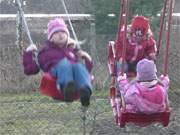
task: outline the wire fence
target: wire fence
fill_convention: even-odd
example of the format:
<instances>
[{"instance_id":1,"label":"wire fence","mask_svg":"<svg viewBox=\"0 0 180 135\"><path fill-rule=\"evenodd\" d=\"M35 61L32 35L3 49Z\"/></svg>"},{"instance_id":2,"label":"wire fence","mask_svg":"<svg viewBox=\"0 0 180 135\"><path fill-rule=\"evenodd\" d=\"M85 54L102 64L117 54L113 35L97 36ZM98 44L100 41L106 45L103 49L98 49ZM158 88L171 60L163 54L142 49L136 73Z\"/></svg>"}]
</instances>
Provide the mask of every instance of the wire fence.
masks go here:
<instances>
[{"instance_id":1,"label":"wire fence","mask_svg":"<svg viewBox=\"0 0 180 135\"><path fill-rule=\"evenodd\" d=\"M139 128L137 125L127 124L127 127L122 129L117 126L115 122L109 100L106 95L104 98L102 96L98 97L95 93L91 99L91 104L89 108L85 111L80 104L80 102L74 102L71 104L66 103L57 101L43 96L36 93L22 94L0 94L0 134L7 135L32 135L36 134L51 135L97 135L104 134L108 135L121 134L129 135L138 134L146 135L147 134L158 134L156 135L165 134L180 134L180 124L179 126L180 118L180 112L179 107L180 102L179 98L180 94L179 92L175 92L171 93L170 98L170 104L173 110L171 114L169 126L167 128L163 128L161 124L154 124L147 127Z\"/></svg>"},{"instance_id":2,"label":"wire fence","mask_svg":"<svg viewBox=\"0 0 180 135\"><path fill-rule=\"evenodd\" d=\"M96 124L96 120L100 119L109 115L110 110L110 106L107 106L108 102L108 99L103 100L99 100L91 99L91 106L88 110L84 110L80 105L79 102L74 102L73 104L69 104L62 102L57 102L42 96L40 97L36 95L31 95L27 96L20 96L14 95L14 99L7 95L1 98L0 106L1 104L0 111L0 134L9 134L7 135L14 134L21 135L25 134L29 135L38 134L44 134L51 135L49 134L64 135L68 135L93 134L95 130L94 131Z\"/></svg>"},{"instance_id":3,"label":"wire fence","mask_svg":"<svg viewBox=\"0 0 180 135\"><path fill-rule=\"evenodd\" d=\"M2 97L0 97L0 134L14 134L21 135L25 134L29 135L36 134L58 134L62 135L67 134L83 134L84 130L88 134L95 134L95 125L101 127L101 123L96 123L102 121L109 116L113 122L112 114L108 98L107 98L110 79L107 66L107 42L114 39L115 35L95 35L95 29L91 29L91 25L96 26L88 21L82 22L72 22L77 32L79 39L86 39L86 44L82 45L83 49L90 53L94 60L95 65L92 74L96 77L93 84L95 90L101 90L105 95L106 99L102 99L104 94L99 96L95 95L91 105L86 114L86 117L83 117L82 109L79 102L76 102L70 105L60 102L55 101L46 97L41 96L38 94L39 84L42 73L34 76L25 76L23 72L21 51L18 46L15 45L16 35L15 29L16 25L14 20L1 20L1 25L0 30L4 32L1 33L0 40L0 91ZM174 18L173 23L171 37L169 64L169 74L173 91L169 91L170 97L177 93L176 92L180 90L180 45L179 47L180 39L180 22L179 18ZM38 46L46 39L46 28L47 20L33 19L29 20L29 24L33 39ZM160 49L160 54L157 60L158 74L163 73L163 58L164 42ZM27 39L23 33L23 46L28 46ZM108 123L105 127L105 129L109 127ZM1 27L4 25L8 25L8 27ZM179 108L178 104L175 108ZM104 134L99 132L96 134ZM114 126L116 125L114 124L110 123ZM176 98L178 98L178 93Z\"/></svg>"},{"instance_id":4,"label":"wire fence","mask_svg":"<svg viewBox=\"0 0 180 135\"><path fill-rule=\"evenodd\" d=\"M0 76L1 74L0 81L0 92L17 92L33 90L38 89L39 81L41 78L41 73L34 76L28 77L23 74L22 59L20 47L16 45L16 24L15 20L6 20L1 19L1 26L0 28L2 32L0 38L1 43L0 52ZM73 24L80 40L86 40L86 43L82 45L83 49L90 53L94 61L94 68L92 73L95 77L94 86L95 89L107 89L109 82L110 77L109 76L107 65L107 44L109 40L114 40L115 35L96 35L95 30L95 24L91 23L88 20L80 22L73 22ZM179 18L174 18L173 21L171 36L171 40L169 56L169 74L171 81L172 85L178 88L180 87L180 82L179 84L180 78L180 48L179 44L180 30L180 22ZM37 19L28 20L29 28L31 32L32 38L38 46L46 39L46 26L49 19L43 19L35 18ZM157 59L157 65L159 74L163 72L163 54L165 47L165 43L163 42L160 49L160 54ZM24 32L23 34L23 46L26 47L28 46L28 41ZM8 27L5 26L8 25Z\"/></svg>"}]
</instances>

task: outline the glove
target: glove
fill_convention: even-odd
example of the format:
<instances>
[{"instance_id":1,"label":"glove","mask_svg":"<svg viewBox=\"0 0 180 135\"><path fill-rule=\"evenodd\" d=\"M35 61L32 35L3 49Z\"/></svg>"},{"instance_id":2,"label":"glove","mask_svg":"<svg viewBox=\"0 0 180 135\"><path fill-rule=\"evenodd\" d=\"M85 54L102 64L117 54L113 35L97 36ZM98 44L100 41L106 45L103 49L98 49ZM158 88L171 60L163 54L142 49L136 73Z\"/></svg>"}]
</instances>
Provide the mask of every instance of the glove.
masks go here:
<instances>
[{"instance_id":1,"label":"glove","mask_svg":"<svg viewBox=\"0 0 180 135\"><path fill-rule=\"evenodd\" d=\"M168 75L164 76L163 74L161 75L160 76L160 80L163 80L161 81L166 80L168 81L166 82L170 82Z\"/></svg>"},{"instance_id":2,"label":"glove","mask_svg":"<svg viewBox=\"0 0 180 135\"><path fill-rule=\"evenodd\" d=\"M37 48L35 44L31 44L28 48L27 46L26 52L35 51L37 51Z\"/></svg>"},{"instance_id":3,"label":"glove","mask_svg":"<svg viewBox=\"0 0 180 135\"><path fill-rule=\"evenodd\" d=\"M90 55L86 52L82 50L79 50L77 53L78 56L89 60L90 61L92 61L92 59Z\"/></svg>"},{"instance_id":4,"label":"glove","mask_svg":"<svg viewBox=\"0 0 180 135\"><path fill-rule=\"evenodd\" d=\"M123 75L118 75L117 80L118 81L124 80L127 79L127 76L125 72Z\"/></svg>"}]
</instances>

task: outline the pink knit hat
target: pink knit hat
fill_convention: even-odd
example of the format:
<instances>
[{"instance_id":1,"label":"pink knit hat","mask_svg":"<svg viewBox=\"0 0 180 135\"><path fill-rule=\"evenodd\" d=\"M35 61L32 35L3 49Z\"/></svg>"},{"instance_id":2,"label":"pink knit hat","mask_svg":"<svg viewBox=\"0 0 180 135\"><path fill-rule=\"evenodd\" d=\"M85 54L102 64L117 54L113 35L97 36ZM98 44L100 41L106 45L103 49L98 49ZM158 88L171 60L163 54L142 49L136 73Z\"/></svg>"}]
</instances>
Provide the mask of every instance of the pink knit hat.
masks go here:
<instances>
[{"instance_id":1,"label":"pink knit hat","mask_svg":"<svg viewBox=\"0 0 180 135\"><path fill-rule=\"evenodd\" d=\"M47 26L48 28L48 40L50 40L52 36L55 32L61 31L66 32L69 37L69 31L63 19L61 18L57 18L53 20L50 20Z\"/></svg>"},{"instance_id":2,"label":"pink knit hat","mask_svg":"<svg viewBox=\"0 0 180 135\"><path fill-rule=\"evenodd\" d=\"M137 65L137 70L136 68L137 74L136 79L139 81L149 81L156 80L157 78L156 72L157 72L156 66L154 62L154 61L146 59L143 59L139 61Z\"/></svg>"}]
</instances>

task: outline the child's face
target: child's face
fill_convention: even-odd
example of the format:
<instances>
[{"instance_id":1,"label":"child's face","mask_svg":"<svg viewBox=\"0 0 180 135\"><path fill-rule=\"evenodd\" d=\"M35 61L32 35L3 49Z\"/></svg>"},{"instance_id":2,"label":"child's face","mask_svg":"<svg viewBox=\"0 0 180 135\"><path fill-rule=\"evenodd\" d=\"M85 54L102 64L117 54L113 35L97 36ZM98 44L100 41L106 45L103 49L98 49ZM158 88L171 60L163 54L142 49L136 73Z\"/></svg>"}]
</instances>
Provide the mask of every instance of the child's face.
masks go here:
<instances>
[{"instance_id":1,"label":"child's face","mask_svg":"<svg viewBox=\"0 0 180 135\"><path fill-rule=\"evenodd\" d=\"M66 33L61 31L57 31L59 32L56 32L52 35L51 40L51 41L60 47L63 47L67 42L68 37Z\"/></svg>"},{"instance_id":2,"label":"child's face","mask_svg":"<svg viewBox=\"0 0 180 135\"><path fill-rule=\"evenodd\" d=\"M133 32L132 37L138 42L140 42L144 40L146 36L142 35L144 36L139 36L134 33Z\"/></svg>"}]
</instances>

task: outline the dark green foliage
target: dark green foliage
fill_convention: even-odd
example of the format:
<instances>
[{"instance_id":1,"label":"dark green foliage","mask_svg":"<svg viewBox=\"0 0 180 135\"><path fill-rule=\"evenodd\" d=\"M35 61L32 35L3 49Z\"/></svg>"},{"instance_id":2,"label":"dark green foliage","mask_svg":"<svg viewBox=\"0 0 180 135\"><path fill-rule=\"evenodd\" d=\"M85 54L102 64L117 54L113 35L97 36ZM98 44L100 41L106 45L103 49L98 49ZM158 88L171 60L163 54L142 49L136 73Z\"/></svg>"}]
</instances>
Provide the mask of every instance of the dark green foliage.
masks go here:
<instances>
[{"instance_id":1,"label":"dark green foliage","mask_svg":"<svg viewBox=\"0 0 180 135\"><path fill-rule=\"evenodd\" d=\"M161 17L157 17L157 14L160 13L163 7L163 0L131 0L130 5L130 10L131 16L138 15L136 14L141 15L143 15L149 18L151 24L151 28L154 34L154 36L157 40L157 35L159 30L160 18Z\"/></svg>"},{"instance_id":2,"label":"dark green foliage","mask_svg":"<svg viewBox=\"0 0 180 135\"><path fill-rule=\"evenodd\" d=\"M156 15L162 8L162 2L164 1L160 0L131 0L130 4L130 8L133 14L140 14L148 16L156 16Z\"/></svg>"},{"instance_id":3,"label":"dark green foliage","mask_svg":"<svg viewBox=\"0 0 180 135\"><path fill-rule=\"evenodd\" d=\"M118 22L120 7L120 0L92 0L92 4L94 7L94 12L96 19L97 33L102 34L114 34L117 32ZM129 0L129 22L132 18L132 17L138 14L139 15L143 15L150 18L151 26L153 31L157 29L159 26L158 27L159 21L159 17L155 16L160 12L162 8L163 0ZM109 15L110 13L114 13L115 15L115 17L108 17L108 13Z\"/></svg>"},{"instance_id":4,"label":"dark green foliage","mask_svg":"<svg viewBox=\"0 0 180 135\"><path fill-rule=\"evenodd\" d=\"M110 34L116 32L118 21L119 16L120 2L119 0L92 0L92 4L94 7L94 12L96 20L97 32L98 33L106 34ZM108 17L108 14L110 14L113 13L115 14L115 17Z\"/></svg>"}]
</instances>

